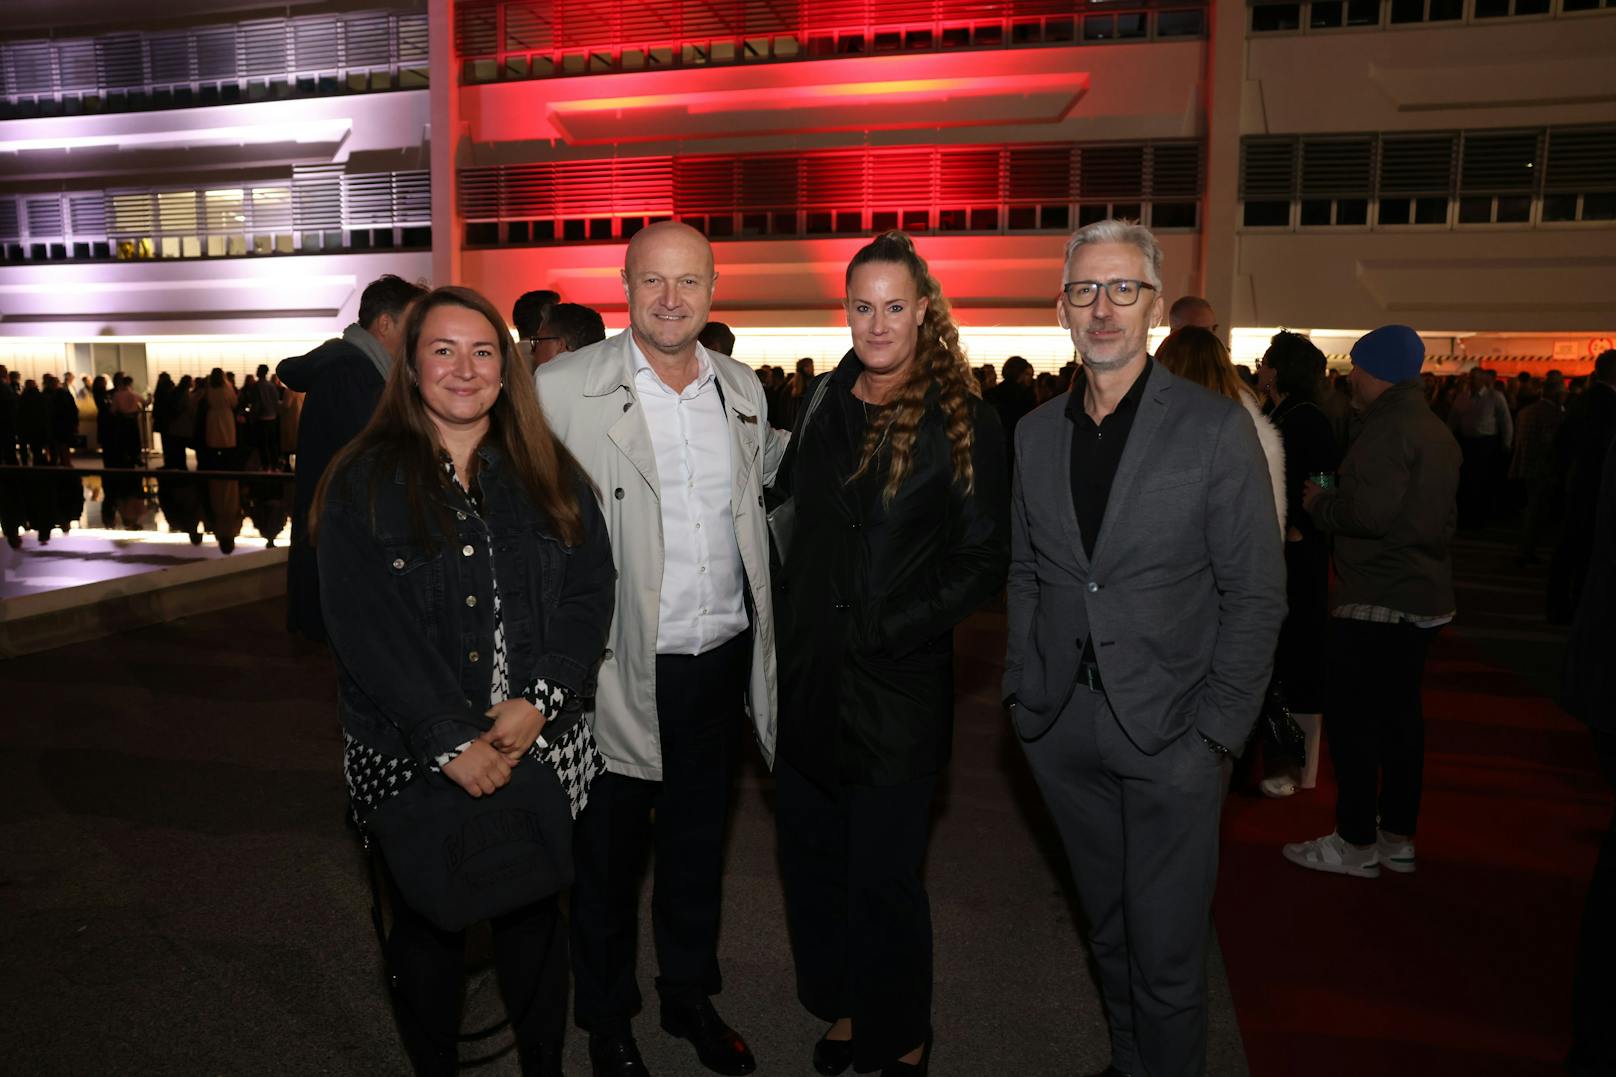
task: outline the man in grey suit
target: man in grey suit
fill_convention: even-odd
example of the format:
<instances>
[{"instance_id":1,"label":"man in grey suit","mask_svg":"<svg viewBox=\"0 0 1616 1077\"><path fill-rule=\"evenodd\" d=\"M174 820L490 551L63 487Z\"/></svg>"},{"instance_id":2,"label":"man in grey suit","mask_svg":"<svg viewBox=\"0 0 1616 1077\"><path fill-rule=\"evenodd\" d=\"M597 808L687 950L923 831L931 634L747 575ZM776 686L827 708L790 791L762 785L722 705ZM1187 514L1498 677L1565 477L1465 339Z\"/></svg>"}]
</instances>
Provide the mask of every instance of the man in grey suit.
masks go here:
<instances>
[{"instance_id":1,"label":"man in grey suit","mask_svg":"<svg viewBox=\"0 0 1616 1077\"><path fill-rule=\"evenodd\" d=\"M1084 362L1068 395L1047 402L1018 424L1004 694L1036 779L1061 833L1088 921L1110 1028L1113 1060L1105 1075L1184 1077L1204 1073L1206 1046L1205 957L1229 754L1242 748L1258 714L1285 608L1283 560L1270 481L1253 422L1239 405L1171 374L1147 353L1147 334L1162 315L1160 248L1145 228L1109 219L1080 229L1069 241L1057 316Z\"/></svg>"}]
</instances>

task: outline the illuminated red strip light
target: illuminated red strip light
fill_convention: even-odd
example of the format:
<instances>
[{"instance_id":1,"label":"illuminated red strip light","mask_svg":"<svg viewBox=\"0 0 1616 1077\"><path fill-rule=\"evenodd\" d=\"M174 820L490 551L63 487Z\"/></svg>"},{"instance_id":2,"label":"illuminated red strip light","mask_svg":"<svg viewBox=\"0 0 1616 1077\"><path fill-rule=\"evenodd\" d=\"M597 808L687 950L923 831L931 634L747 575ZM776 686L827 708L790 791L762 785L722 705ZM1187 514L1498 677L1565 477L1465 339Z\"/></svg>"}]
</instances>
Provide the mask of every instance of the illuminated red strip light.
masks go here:
<instances>
[{"instance_id":1,"label":"illuminated red strip light","mask_svg":"<svg viewBox=\"0 0 1616 1077\"><path fill-rule=\"evenodd\" d=\"M1063 206L1094 201L1194 203L1202 191L1201 146L1194 140L1149 143L1041 144L867 148L732 155L702 154L568 161L463 169L458 176L459 212L468 223L695 217L757 213L786 215L921 210L942 210L967 213L1025 206ZM952 230L998 231L1002 226L999 215L982 213ZM593 228L586 238L614 239L611 229ZM1066 227L1064 219L1047 226ZM795 226L781 234L799 234Z\"/></svg>"}]
</instances>

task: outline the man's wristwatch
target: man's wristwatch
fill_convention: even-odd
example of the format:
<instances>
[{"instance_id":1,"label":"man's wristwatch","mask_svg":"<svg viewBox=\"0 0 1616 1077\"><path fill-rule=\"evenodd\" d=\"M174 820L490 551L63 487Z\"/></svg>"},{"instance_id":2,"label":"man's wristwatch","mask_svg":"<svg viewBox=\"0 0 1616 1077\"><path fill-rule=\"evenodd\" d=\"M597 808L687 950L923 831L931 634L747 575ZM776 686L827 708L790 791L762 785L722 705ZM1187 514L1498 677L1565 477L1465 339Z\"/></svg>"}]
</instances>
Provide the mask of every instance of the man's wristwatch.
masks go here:
<instances>
[{"instance_id":1,"label":"man's wristwatch","mask_svg":"<svg viewBox=\"0 0 1616 1077\"><path fill-rule=\"evenodd\" d=\"M1209 750L1221 758L1228 757L1232 754L1229 749L1220 743L1205 735L1197 733L1201 738Z\"/></svg>"}]
</instances>

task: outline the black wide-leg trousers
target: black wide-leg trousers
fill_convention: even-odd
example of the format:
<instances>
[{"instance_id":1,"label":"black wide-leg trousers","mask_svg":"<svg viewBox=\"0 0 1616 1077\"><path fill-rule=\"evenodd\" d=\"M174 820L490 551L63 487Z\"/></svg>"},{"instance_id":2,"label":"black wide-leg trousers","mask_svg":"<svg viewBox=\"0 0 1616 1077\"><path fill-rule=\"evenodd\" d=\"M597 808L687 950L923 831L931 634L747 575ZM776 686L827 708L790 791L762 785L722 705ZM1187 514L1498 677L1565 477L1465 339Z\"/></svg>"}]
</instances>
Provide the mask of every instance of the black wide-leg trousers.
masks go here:
<instances>
[{"instance_id":1,"label":"black wide-leg trousers","mask_svg":"<svg viewBox=\"0 0 1616 1077\"><path fill-rule=\"evenodd\" d=\"M777 826L788 923L800 1000L808 1011L826 1022L852 1018L855 1069L862 1073L881 1068L923 1043L929 1036L933 970L933 944L929 900L920 875L929 836L931 806L938 780L935 774L892 786L843 785L829 790L816 784L783 760L776 760Z\"/></svg>"}]
</instances>

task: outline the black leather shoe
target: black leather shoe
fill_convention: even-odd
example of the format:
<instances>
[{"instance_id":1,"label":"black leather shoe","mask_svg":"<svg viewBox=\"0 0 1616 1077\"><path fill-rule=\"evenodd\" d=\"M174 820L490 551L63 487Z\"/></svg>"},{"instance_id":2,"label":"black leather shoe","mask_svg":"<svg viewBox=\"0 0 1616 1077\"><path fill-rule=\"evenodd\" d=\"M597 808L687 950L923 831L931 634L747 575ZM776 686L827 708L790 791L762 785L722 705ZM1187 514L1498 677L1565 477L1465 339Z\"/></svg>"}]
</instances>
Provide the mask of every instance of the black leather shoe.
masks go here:
<instances>
[{"instance_id":1,"label":"black leather shoe","mask_svg":"<svg viewBox=\"0 0 1616 1077\"><path fill-rule=\"evenodd\" d=\"M719 1017L709 998L703 997L692 1003L672 1003L664 1001L661 1011L661 1027L671 1035L689 1040L695 1048L699 1059L706 1068L727 1077L744 1077L757 1069L755 1058L743 1039Z\"/></svg>"},{"instance_id":2,"label":"black leather shoe","mask_svg":"<svg viewBox=\"0 0 1616 1077\"><path fill-rule=\"evenodd\" d=\"M617 1034L591 1034L589 1038L589 1054L594 1077L649 1077L649 1072L641 1056L631 1033Z\"/></svg>"},{"instance_id":3,"label":"black leather shoe","mask_svg":"<svg viewBox=\"0 0 1616 1077\"><path fill-rule=\"evenodd\" d=\"M845 1071L851 1064L853 1057L853 1045L851 1040L831 1040L823 1037L813 1046L812 1063L815 1071L828 1077L835 1077Z\"/></svg>"}]
</instances>

